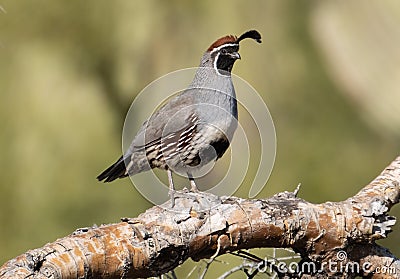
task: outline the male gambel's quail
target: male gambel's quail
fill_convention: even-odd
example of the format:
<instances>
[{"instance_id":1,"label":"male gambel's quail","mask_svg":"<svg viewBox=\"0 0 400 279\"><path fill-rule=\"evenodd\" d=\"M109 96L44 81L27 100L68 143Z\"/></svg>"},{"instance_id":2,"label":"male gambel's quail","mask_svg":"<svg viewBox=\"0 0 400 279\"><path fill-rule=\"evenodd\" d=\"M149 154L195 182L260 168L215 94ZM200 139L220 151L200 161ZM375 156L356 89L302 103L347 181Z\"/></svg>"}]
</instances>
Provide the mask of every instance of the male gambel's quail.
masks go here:
<instances>
[{"instance_id":1,"label":"male gambel's quail","mask_svg":"<svg viewBox=\"0 0 400 279\"><path fill-rule=\"evenodd\" d=\"M247 37L261 43L261 35L255 29L242 34L239 38L231 35L223 37L214 42L204 54L199 67L192 82L187 89L172 98L155 112L142 126L125 154L96 178L100 181L111 182L117 178L121 178L155 168L167 170L171 197L174 190L171 171L187 173L193 191L198 191L191 172L208 163L221 157L228 148L234 132L237 126L237 102L231 76L231 70L236 60L240 58L239 51L239 42Z\"/></svg>"}]
</instances>

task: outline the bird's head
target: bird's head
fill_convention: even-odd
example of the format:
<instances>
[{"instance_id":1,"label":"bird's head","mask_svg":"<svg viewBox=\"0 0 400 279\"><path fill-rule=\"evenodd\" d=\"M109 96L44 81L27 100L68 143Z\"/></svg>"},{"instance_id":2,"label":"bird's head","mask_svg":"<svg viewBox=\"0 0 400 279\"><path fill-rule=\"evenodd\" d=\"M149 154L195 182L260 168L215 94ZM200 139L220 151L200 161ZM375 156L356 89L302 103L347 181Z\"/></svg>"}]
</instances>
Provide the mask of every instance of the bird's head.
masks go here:
<instances>
[{"instance_id":1,"label":"bird's head","mask_svg":"<svg viewBox=\"0 0 400 279\"><path fill-rule=\"evenodd\" d=\"M239 52L239 44L243 39L250 38L261 44L261 36L259 32L255 30L250 30L238 37L231 35L225 36L215 41L207 50L206 54L209 58L213 68L220 74L225 75L229 75L236 60L241 58Z\"/></svg>"}]
</instances>

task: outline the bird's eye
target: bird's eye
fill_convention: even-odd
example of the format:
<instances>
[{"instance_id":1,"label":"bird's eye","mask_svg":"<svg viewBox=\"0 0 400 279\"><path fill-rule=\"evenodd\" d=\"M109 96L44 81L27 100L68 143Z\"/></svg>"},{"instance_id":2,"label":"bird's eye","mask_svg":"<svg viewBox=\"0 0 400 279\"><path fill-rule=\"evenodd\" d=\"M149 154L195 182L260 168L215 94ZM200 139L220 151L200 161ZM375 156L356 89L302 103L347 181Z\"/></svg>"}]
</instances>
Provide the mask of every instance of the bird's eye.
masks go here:
<instances>
[{"instance_id":1,"label":"bird's eye","mask_svg":"<svg viewBox=\"0 0 400 279\"><path fill-rule=\"evenodd\" d=\"M224 56L226 54L229 52L225 49L222 49L221 52Z\"/></svg>"}]
</instances>

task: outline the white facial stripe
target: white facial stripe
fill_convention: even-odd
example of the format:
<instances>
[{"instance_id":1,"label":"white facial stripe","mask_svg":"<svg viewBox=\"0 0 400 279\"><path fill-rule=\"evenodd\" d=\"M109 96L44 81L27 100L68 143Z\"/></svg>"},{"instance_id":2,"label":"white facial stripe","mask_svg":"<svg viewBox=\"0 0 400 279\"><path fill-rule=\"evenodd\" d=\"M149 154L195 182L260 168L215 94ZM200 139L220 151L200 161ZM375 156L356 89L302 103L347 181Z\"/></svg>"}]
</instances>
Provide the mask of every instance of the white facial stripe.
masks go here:
<instances>
[{"instance_id":1,"label":"white facial stripe","mask_svg":"<svg viewBox=\"0 0 400 279\"><path fill-rule=\"evenodd\" d=\"M226 47L233 46L231 47L236 46L240 45L239 44L235 43L227 43L229 44L224 44L220 46L215 48L210 52L211 54L218 51L223 48Z\"/></svg>"},{"instance_id":2,"label":"white facial stripe","mask_svg":"<svg viewBox=\"0 0 400 279\"><path fill-rule=\"evenodd\" d=\"M213 67L215 70L217 75L225 77L227 77L227 75L221 74L218 69L217 66L217 62L220 55L220 53L217 53L217 54L214 61L213 66Z\"/></svg>"},{"instance_id":3,"label":"white facial stripe","mask_svg":"<svg viewBox=\"0 0 400 279\"><path fill-rule=\"evenodd\" d=\"M220 53L218 53L215 58L214 60L214 64L213 62L214 66L213 64L215 70L216 70L217 73L220 73L218 72L217 63L218 59L220 55Z\"/></svg>"}]
</instances>

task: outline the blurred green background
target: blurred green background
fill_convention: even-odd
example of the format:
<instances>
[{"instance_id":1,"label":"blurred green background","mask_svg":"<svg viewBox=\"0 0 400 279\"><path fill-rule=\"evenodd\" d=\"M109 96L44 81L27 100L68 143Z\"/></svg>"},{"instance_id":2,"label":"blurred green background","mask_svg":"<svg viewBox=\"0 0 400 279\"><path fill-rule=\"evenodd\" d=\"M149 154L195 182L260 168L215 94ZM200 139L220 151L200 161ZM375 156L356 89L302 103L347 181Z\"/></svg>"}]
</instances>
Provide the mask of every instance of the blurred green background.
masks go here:
<instances>
[{"instance_id":1,"label":"blurred green background","mask_svg":"<svg viewBox=\"0 0 400 279\"><path fill-rule=\"evenodd\" d=\"M233 72L254 86L268 105L277 130L277 152L276 163L268 184L258 197L267 197L281 191L294 189L298 183L303 183L299 196L312 202L339 201L353 195L378 174L400 153L400 53L398 49L400 42L400 4L396 1L315 1L152 1L115 0L26 1L0 0L0 116L1 120L0 195L0 263L26 251L71 233L76 228L119 221L122 216L134 217L151 206L133 187L129 179L120 180L111 184L101 184L94 178L120 155L121 149L121 132L125 115L136 94L153 80L172 71L198 65L201 55L215 39L228 34L239 34L250 29L258 29L263 36L263 45L249 44L241 48L242 61L236 63ZM400 256L400 229L398 223L388 239L380 242ZM180 269L183 274L192 268L189 263ZM245 197L248 190L242 188L236 195ZM395 207L390 213L399 216L400 210Z\"/></svg>"}]
</instances>

